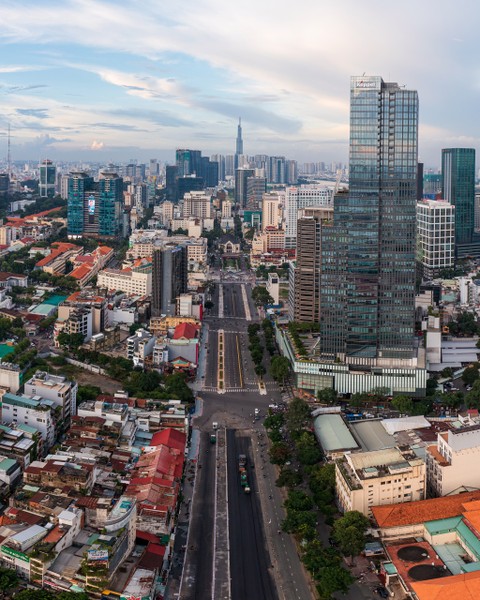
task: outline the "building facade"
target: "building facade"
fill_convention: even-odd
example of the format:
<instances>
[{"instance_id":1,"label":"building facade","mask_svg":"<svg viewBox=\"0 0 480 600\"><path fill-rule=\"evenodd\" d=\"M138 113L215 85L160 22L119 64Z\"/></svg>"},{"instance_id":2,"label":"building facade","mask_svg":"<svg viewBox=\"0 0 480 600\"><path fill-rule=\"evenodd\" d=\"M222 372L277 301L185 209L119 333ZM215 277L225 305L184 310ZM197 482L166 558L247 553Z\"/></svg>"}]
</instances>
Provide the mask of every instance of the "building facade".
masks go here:
<instances>
[{"instance_id":1,"label":"building facade","mask_svg":"<svg viewBox=\"0 0 480 600\"><path fill-rule=\"evenodd\" d=\"M417 259L423 268L423 274L426 278L430 279L439 274L442 269L448 269L454 267L455 257L455 207L448 202L432 200L423 200L417 203Z\"/></svg>"},{"instance_id":2,"label":"building facade","mask_svg":"<svg viewBox=\"0 0 480 600\"><path fill-rule=\"evenodd\" d=\"M475 224L475 148L450 148L442 150L442 198L451 204L455 206L455 241L456 245L472 244Z\"/></svg>"},{"instance_id":3,"label":"building facade","mask_svg":"<svg viewBox=\"0 0 480 600\"><path fill-rule=\"evenodd\" d=\"M284 215L286 237L285 242L286 248L295 248L297 240L297 223L299 210L311 206L315 207L332 206L333 194L332 188L316 184L310 185L302 185L294 187L290 186L286 188L285 196Z\"/></svg>"},{"instance_id":4,"label":"building facade","mask_svg":"<svg viewBox=\"0 0 480 600\"><path fill-rule=\"evenodd\" d=\"M172 245L157 249L153 253L152 292L152 316L171 315L175 315L176 299L179 295L187 291L187 248L183 245Z\"/></svg>"}]
</instances>

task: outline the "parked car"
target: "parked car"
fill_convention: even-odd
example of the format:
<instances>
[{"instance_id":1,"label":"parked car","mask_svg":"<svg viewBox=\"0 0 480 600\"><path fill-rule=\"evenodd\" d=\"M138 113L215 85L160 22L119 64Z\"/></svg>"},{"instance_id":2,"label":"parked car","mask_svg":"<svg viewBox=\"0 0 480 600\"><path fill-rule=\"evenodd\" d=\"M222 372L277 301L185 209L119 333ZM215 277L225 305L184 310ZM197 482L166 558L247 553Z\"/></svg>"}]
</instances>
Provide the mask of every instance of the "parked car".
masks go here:
<instances>
[{"instance_id":1,"label":"parked car","mask_svg":"<svg viewBox=\"0 0 480 600\"><path fill-rule=\"evenodd\" d=\"M386 588L382 586L380 586L375 589L375 592L379 594L381 598L388 598L389 596L389 594Z\"/></svg>"}]
</instances>

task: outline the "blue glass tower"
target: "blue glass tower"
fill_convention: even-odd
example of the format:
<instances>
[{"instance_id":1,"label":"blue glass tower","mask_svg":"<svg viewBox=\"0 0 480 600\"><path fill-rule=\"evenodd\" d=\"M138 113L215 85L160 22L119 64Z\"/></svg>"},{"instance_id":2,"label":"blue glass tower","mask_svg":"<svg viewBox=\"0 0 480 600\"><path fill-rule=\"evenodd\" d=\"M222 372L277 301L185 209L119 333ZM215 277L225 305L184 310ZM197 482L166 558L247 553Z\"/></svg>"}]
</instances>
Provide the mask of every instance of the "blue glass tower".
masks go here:
<instances>
[{"instance_id":1,"label":"blue glass tower","mask_svg":"<svg viewBox=\"0 0 480 600\"><path fill-rule=\"evenodd\" d=\"M351 78L350 151L350 192L338 194L334 202L334 226L323 231L320 303L321 319L321 353L325 358L353 362L370 365L379 359L403 359L412 357L414 350L415 237L416 223L418 106L418 92L404 89L397 84L384 82L380 76Z\"/></svg>"}]
</instances>

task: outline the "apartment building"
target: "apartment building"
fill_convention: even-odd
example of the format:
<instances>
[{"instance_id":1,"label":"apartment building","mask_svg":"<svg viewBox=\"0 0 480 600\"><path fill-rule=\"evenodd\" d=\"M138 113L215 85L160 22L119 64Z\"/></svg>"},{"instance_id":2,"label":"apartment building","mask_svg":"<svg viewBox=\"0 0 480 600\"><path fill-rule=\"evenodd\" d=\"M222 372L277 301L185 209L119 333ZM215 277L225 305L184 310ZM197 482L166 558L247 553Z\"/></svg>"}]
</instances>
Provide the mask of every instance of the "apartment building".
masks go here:
<instances>
[{"instance_id":1,"label":"apartment building","mask_svg":"<svg viewBox=\"0 0 480 600\"><path fill-rule=\"evenodd\" d=\"M387 504L407 502L424 499L426 488L426 471L425 462L414 453L409 446L402 446L397 448L392 448L376 451L347 454L341 459L336 462L336 494L339 505L344 512L356 510L367 516L371 516L371 507Z\"/></svg>"},{"instance_id":2,"label":"apartment building","mask_svg":"<svg viewBox=\"0 0 480 600\"><path fill-rule=\"evenodd\" d=\"M440 270L453 267L455 259L455 206L446 201L438 200L423 200L417 203L417 259L423 267L424 277L431 278L438 274Z\"/></svg>"},{"instance_id":3,"label":"apartment building","mask_svg":"<svg viewBox=\"0 0 480 600\"><path fill-rule=\"evenodd\" d=\"M152 272L141 272L130 269L106 269L99 272L97 280L97 287L109 290L119 290L123 292L127 295L141 295L139 296L151 295L152 291Z\"/></svg>"},{"instance_id":4,"label":"apartment building","mask_svg":"<svg viewBox=\"0 0 480 600\"><path fill-rule=\"evenodd\" d=\"M56 429L54 411L54 404L51 400L41 399L37 395L37 399L16 395L8 392L3 395L1 417L4 424L10 425L14 424L17 425L24 424L34 427L39 431L42 438L44 447L46 451L54 444L56 437Z\"/></svg>"},{"instance_id":5,"label":"apartment building","mask_svg":"<svg viewBox=\"0 0 480 600\"><path fill-rule=\"evenodd\" d=\"M480 473L478 466L480 459L480 424L474 424L458 429L451 429L445 432L438 433L437 442L427 447L426 459L427 477L427 489L430 496L445 496L457 491L476 489L480 489Z\"/></svg>"},{"instance_id":6,"label":"apartment building","mask_svg":"<svg viewBox=\"0 0 480 600\"><path fill-rule=\"evenodd\" d=\"M46 372L37 371L30 380L25 383L25 395L34 396L40 396L45 399L52 401L55 407L60 407L65 429L68 429L71 419L76 413L76 402L78 387L76 382L67 380L64 376L56 375L52 375Z\"/></svg>"}]
</instances>

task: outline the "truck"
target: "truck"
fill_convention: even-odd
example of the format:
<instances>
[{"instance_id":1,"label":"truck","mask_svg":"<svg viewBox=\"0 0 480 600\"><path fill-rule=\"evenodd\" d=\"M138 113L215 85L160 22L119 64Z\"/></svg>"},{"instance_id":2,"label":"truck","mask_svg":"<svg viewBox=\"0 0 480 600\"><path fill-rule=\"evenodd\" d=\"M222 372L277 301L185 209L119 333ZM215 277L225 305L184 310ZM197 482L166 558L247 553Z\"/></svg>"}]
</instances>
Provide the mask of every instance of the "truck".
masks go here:
<instances>
[{"instance_id":1,"label":"truck","mask_svg":"<svg viewBox=\"0 0 480 600\"><path fill-rule=\"evenodd\" d=\"M242 454L240 454L238 458L239 469L241 472L241 470L246 468L247 460L247 459L246 455Z\"/></svg>"},{"instance_id":2,"label":"truck","mask_svg":"<svg viewBox=\"0 0 480 600\"><path fill-rule=\"evenodd\" d=\"M249 494L251 490L249 484L248 480L247 467L247 458L245 454L240 454L238 458L240 481L241 486L246 494Z\"/></svg>"},{"instance_id":3,"label":"truck","mask_svg":"<svg viewBox=\"0 0 480 600\"><path fill-rule=\"evenodd\" d=\"M214 432L210 434L210 443L215 444L216 442L216 433Z\"/></svg>"}]
</instances>

